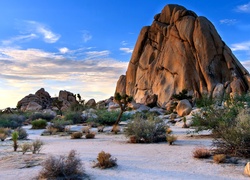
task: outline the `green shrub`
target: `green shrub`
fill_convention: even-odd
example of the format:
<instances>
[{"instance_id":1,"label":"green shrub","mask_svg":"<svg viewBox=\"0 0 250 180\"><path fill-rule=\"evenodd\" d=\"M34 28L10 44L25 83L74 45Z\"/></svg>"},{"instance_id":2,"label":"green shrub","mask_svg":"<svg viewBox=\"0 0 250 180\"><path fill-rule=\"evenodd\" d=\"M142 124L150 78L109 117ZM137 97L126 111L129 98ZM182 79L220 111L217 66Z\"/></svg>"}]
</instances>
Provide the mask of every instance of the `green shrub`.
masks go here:
<instances>
[{"instance_id":1,"label":"green shrub","mask_svg":"<svg viewBox=\"0 0 250 180\"><path fill-rule=\"evenodd\" d=\"M31 122L32 126L32 129L45 129L47 125L47 121L42 119L38 119L36 120L35 120Z\"/></svg>"},{"instance_id":2,"label":"green shrub","mask_svg":"<svg viewBox=\"0 0 250 180\"><path fill-rule=\"evenodd\" d=\"M114 124L116 121L119 115L120 111L115 111L101 110L97 110L96 112L97 118L88 118L87 122L93 122L98 124L105 125L109 126ZM131 118L131 115L126 114L122 114L121 121L124 121Z\"/></svg>"},{"instance_id":3,"label":"green shrub","mask_svg":"<svg viewBox=\"0 0 250 180\"><path fill-rule=\"evenodd\" d=\"M15 130L17 131L19 136L18 137L19 140L26 139L27 139L28 135L27 131L24 129L20 127Z\"/></svg>"},{"instance_id":4,"label":"green shrub","mask_svg":"<svg viewBox=\"0 0 250 180\"><path fill-rule=\"evenodd\" d=\"M18 138L18 132L16 131L15 130L12 134L12 138L14 151L17 151L18 146L17 142Z\"/></svg>"},{"instance_id":5,"label":"green shrub","mask_svg":"<svg viewBox=\"0 0 250 180\"><path fill-rule=\"evenodd\" d=\"M125 131L125 134L127 137L134 136L136 140L136 142L145 142L149 143L162 141L166 141L166 130L168 127L165 122L161 119L156 117L153 115L149 115L149 116L145 118L145 114L141 113L136 113L138 114L135 114L131 121L132 122L129 122Z\"/></svg>"},{"instance_id":6,"label":"green shrub","mask_svg":"<svg viewBox=\"0 0 250 180\"><path fill-rule=\"evenodd\" d=\"M65 115L64 120L67 121L72 121L73 124L83 123L84 121L84 120L81 115L83 114L80 112L67 112Z\"/></svg>"},{"instance_id":7,"label":"green shrub","mask_svg":"<svg viewBox=\"0 0 250 180\"><path fill-rule=\"evenodd\" d=\"M81 112L85 110L86 109L84 105L82 104L75 103L71 105L69 109L70 109L71 112Z\"/></svg>"},{"instance_id":8,"label":"green shrub","mask_svg":"<svg viewBox=\"0 0 250 180\"><path fill-rule=\"evenodd\" d=\"M16 114L1 114L0 117L0 127L6 127L6 128L8 127L14 129L18 128L16 127L21 127L23 123L26 119L25 116Z\"/></svg>"},{"instance_id":9,"label":"green shrub","mask_svg":"<svg viewBox=\"0 0 250 180\"><path fill-rule=\"evenodd\" d=\"M97 161L93 167L97 167L103 169L109 168L113 167L117 165L116 160L117 162L117 159L112 157L111 155L112 154L106 153L103 151L102 151L98 154Z\"/></svg>"},{"instance_id":10,"label":"green shrub","mask_svg":"<svg viewBox=\"0 0 250 180\"><path fill-rule=\"evenodd\" d=\"M73 132L71 135L71 139L78 139L82 138L83 134L82 132Z\"/></svg>"},{"instance_id":11,"label":"green shrub","mask_svg":"<svg viewBox=\"0 0 250 180\"><path fill-rule=\"evenodd\" d=\"M52 120L52 124L49 126L52 127L58 130L56 131L58 132L64 132L65 131L65 127L68 125L71 125L72 123L73 122L69 120L59 119L55 118L57 119Z\"/></svg>"},{"instance_id":12,"label":"green shrub","mask_svg":"<svg viewBox=\"0 0 250 180\"><path fill-rule=\"evenodd\" d=\"M47 121L50 121L55 118L55 116L49 113L46 113L36 112L32 114L29 116L29 119L32 121L39 119L43 119Z\"/></svg>"},{"instance_id":13,"label":"green shrub","mask_svg":"<svg viewBox=\"0 0 250 180\"><path fill-rule=\"evenodd\" d=\"M47 159L45 161L42 166L43 166L42 170L40 171L38 179L52 179L73 180L78 180L82 179L86 176L84 172L83 166L79 157L77 157L76 152L75 150L71 150L68 156L58 156L60 157L51 156Z\"/></svg>"}]
</instances>

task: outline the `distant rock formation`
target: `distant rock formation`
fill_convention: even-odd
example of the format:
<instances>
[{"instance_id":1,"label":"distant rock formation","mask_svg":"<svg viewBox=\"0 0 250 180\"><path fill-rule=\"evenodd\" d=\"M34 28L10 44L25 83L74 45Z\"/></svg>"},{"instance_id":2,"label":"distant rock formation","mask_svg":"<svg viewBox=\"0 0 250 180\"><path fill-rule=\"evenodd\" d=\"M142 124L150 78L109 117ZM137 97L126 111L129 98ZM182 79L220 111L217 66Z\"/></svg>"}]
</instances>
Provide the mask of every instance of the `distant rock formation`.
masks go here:
<instances>
[{"instance_id":1,"label":"distant rock formation","mask_svg":"<svg viewBox=\"0 0 250 180\"><path fill-rule=\"evenodd\" d=\"M163 107L168 103L173 94L177 94L184 89L188 90L189 95L200 97L205 94L217 96L225 92L235 94L242 94L248 90L250 83L250 77L248 71L244 68L233 54L228 46L224 43L211 22L205 17L198 16L193 12L179 5L166 5L160 14L155 15L154 20L151 26L143 27L137 41L125 76L121 76L117 83L116 92L125 93L133 97L137 103L142 103L147 105L147 99L154 99L157 95L157 105Z\"/></svg>"}]
</instances>

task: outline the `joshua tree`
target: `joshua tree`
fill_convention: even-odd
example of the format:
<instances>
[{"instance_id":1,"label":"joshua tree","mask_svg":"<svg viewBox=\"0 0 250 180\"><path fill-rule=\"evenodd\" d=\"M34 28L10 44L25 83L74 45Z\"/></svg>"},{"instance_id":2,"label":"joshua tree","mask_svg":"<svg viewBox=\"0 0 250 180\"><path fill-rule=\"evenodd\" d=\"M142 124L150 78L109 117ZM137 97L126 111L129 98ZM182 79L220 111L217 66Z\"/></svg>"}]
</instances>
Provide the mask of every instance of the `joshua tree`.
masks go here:
<instances>
[{"instance_id":1,"label":"joshua tree","mask_svg":"<svg viewBox=\"0 0 250 180\"><path fill-rule=\"evenodd\" d=\"M12 134L12 139L14 144L13 145L14 151L16 151L18 147L17 141L18 139L18 132L16 131L15 130Z\"/></svg>"},{"instance_id":2,"label":"joshua tree","mask_svg":"<svg viewBox=\"0 0 250 180\"><path fill-rule=\"evenodd\" d=\"M128 104L128 103L132 102L133 98L133 97L126 95L127 94L122 95L119 93L115 93L115 97L114 97L116 101L119 105L120 106L120 110L121 110L117 119L113 126L112 133L116 128L116 127L119 123L123 113L124 112L127 110Z\"/></svg>"},{"instance_id":3,"label":"joshua tree","mask_svg":"<svg viewBox=\"0 0 250 180\"><path fill-rule=\"evenodd\" d=\"M63 104L63 100L59 100L58 96L57 98L54 99L52 105L58 108L60 114L62 117L62 110Z\"/></svg>"}]
</instances>

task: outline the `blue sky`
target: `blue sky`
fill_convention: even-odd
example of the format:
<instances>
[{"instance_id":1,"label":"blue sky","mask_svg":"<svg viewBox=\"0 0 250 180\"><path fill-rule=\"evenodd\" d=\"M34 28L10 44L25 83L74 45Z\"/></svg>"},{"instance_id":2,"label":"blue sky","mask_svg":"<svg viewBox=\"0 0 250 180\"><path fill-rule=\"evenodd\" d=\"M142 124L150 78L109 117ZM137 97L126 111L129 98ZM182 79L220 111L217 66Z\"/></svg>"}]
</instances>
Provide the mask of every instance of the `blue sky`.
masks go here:
<instances>
[{"instance_id":1,"label":"blue sky","mask_svg":"<svg viewBox=\"0 0 250 180\"><path fill-rule=\"evenodd\" d=\"M18 100L27 95L35 92L42 87L49 92L51 96L57 96L60 90L67 90L76 93L80 93L83 99L87 100L93 97L98 100L105 99L113 95L116 82L120 75L125 73L130 58L139 33L142 27L147 25L151 25L154 15L161 12L164 6L168 4L177 4L182 5L195 12L200 16L205 16L213 23L224 41L233 51L236 56L248 70L250 67L250 0L236 0L232 1L218 0L203 1L191 0L118 0L9 0L0 0L0 7L0 108L11 107L15 107Z\"/></svg>"}]
</instances>

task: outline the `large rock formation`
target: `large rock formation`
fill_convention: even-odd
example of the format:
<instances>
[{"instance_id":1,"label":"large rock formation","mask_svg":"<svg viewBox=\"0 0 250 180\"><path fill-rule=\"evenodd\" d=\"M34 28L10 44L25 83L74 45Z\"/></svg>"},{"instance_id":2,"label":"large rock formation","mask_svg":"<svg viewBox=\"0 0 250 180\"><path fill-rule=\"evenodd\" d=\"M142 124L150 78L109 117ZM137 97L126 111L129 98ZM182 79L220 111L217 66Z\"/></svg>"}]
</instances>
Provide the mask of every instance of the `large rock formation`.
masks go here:
<instances>
[{"instance_id":1,"label":"large rock formation","mask_svg":"<svg viewBox=\"0 0 250 180\"><path fill-rule=\"evenodd\" d=\"M247 91L249 87L249 73L240 63L232 53L229 47L224 43L211 22L207 18L198 16L193 12L179 5L166 5L160 14L155 15L154 20L151 26L143 27L137 41L125 76L122 76L117 83L116 92L125 93L135 98L136 102L146 104L145 97L158 96L157 105L164 107L170 99L172 95L180 92L184 89L188 89L189 95L199 97L206 93L212 96L215 89L216 89L215 95L222 94L225 92L240 94ZM224 87L221 89L221 84Z\"/></svg>"}]
</instances>

